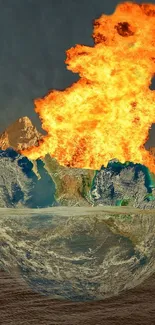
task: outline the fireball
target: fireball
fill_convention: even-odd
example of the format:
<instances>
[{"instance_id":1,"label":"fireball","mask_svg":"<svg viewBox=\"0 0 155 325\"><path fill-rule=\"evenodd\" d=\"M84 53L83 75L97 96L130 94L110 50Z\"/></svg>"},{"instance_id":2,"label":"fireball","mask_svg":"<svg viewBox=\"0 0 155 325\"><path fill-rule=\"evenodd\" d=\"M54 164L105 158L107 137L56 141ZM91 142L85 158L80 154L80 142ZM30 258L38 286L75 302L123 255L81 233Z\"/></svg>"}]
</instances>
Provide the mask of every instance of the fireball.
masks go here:
<instances>
[{"instance_id":1,"label":"fireball","mask_svg":"<svg viewBox=\"0 0 155 325\"><path fill-rule=\"evenodd\" d=\"M47 133L37 147L32 147L20 153L35 160L49 154L56 159L61 165L66 166L99 170L102 165L106 167L109 161L116 158L122 163L129 161L147 166L155 174L155 157L145 149L144 145L148 139L149 130L155 121L155 91L150 90L151 80L155 72L155 4L138 4L131 2L118 4L113 15L103 15L94 21L94 28L93 32L94 46L90 47L78 44L66 51L67 57L65 61L68 70L79 74L79 80L64 90L53 90L43 98L34 100L35 110L42 122L42 127Z\"/></svg>"}]
</instances>

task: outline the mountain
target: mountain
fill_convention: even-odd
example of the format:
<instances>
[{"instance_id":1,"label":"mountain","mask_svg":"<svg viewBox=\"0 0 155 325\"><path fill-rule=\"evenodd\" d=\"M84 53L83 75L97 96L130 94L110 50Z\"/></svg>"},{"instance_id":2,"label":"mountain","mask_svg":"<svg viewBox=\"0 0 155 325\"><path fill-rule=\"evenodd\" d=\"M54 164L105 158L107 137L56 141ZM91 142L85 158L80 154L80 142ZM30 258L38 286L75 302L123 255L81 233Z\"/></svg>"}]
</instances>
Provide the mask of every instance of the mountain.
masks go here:
<instances>
[{"instance_id":1,"label":"mountain","mask_svg":"<svg viewBox=\"0 0 155 325\"><path fill-rule=\"evenodd\" d=\"M42 136L33 125L31 121L28 117L24 117L20 118L8 127L0 136L0 146L1 150L5 150L10 147L12 148L16 151L26 149L34 145L35 147L38 143L38 142L42 137Z\"/></svg>"}]
</instances>

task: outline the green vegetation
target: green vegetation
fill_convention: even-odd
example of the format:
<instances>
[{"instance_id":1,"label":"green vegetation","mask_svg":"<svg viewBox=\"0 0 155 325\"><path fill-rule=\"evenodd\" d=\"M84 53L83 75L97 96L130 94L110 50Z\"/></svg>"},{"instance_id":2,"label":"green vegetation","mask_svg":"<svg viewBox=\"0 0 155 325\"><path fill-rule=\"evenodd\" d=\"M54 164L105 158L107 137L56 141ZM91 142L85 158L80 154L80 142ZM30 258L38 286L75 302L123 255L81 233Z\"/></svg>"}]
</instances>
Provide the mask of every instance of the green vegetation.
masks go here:
<instances>
[{"instance_id":1,"label":"green vegetation","mask_svg":"<svg viewBox=\"0 0 155 325\"><path fill-rule=\"evenodd\" d=\"M150 184L149 185L150 188L155 188L155 174L154 174L148 170L149 180Z\"/></svg>"},{"instance_id":2,"label":"green vegetation","mask_svg":"<svg viewBox=\"0 0 155 325\"><path fill-rule=\"evenodd\" d=\"M149 194L145 195L144 200L151 201L155 200L155 198L153 194L151 193L147 193Z\"/></svg>"},{"instance_id":3,"label":"green vegetation","mask_svg":"<svg viewBox=\"0 0 155 325\"><path fill-rule=\"evenodd\" d=\"M82 189L81 193L83 197L87 197L91 188L93 180L93 178L91 174L87 174L89 175L82 175Z\"/></svg>"},{"instance_id":4,"label":"green vegetation","mask_svg":"<svg viewBox=\"0 0 155 325\"><path fill-rule=\"evenodd\" d=\"M124 199L118 200L116 202L116 206L127 206L128 205L130 200L125 198Z\"/></svg>"}]
</instances>

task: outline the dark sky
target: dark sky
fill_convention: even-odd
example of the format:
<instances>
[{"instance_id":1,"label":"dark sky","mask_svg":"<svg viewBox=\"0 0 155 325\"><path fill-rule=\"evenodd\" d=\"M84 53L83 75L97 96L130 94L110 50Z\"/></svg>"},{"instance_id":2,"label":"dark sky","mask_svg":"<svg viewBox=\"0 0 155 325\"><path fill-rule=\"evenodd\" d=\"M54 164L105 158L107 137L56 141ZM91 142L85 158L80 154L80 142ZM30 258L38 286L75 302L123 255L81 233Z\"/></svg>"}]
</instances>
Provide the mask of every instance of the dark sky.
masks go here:
<instances>
[{"instance_id":1,"label":"dark sky","mask_svg":"<svg viewBox=\"0 0 155 325\"><path fill-rule=\"evenodd\" d=\"M93 41L91 37L92 31L92 23L93 19L98 18L102 13L111 14L115 11L116 4L121 1L113 0L17 0L0 0L0 99L0 133L11 123L22 116L29 116L38 128L40 124L38 116L34 111L33 99L44 96L50 89L64 89L77 80L79 76L67 70L64 61L66 57L65 51L76 44L93 45ZM155 127L153 127L150 133L150 139L149 144L155 146ZM138 4L144 1L137 1Z\"/></svg>"}]
</instances>

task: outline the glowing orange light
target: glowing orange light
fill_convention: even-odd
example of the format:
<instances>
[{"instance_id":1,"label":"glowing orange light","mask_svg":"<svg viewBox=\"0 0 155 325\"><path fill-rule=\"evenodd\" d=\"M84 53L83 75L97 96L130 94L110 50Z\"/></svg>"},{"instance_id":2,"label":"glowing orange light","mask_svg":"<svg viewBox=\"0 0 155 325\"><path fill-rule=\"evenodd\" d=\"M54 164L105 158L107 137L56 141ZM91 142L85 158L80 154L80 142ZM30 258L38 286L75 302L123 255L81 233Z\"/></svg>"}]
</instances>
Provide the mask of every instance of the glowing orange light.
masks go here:
<instances>
[{"instance_id":1,"label":"glowing orange light","mask_svg":"<svg viewBox=\"0 0 155 325\"><path fill-rule=\"evenodd\" d=\"M35 110L39 115L42 122L42 128L47 131L47 135L43 138L38 147L33 147L27 150L23 150L22 154L32 159L43 157L48 153L57 159L61 165L81 168L100 169L101 165L107 166L109 160L116 158L122 163L129 161L146 165L155 174L155 158L143 146L147 140L150 127L155 121L155 91L150 90L151 79L155 72L155 4L138 4L130 2L117 5L115 12L111 16L103 15L94 22L93 38L95 43L94 47L79 45L67 50L66 68L80 75L79 81L62 91L53 90L44 98L35 100Z\"/></svg>"}]
</instances>

